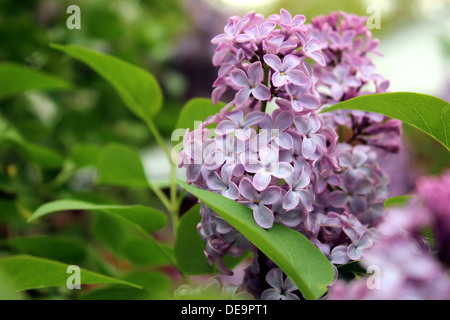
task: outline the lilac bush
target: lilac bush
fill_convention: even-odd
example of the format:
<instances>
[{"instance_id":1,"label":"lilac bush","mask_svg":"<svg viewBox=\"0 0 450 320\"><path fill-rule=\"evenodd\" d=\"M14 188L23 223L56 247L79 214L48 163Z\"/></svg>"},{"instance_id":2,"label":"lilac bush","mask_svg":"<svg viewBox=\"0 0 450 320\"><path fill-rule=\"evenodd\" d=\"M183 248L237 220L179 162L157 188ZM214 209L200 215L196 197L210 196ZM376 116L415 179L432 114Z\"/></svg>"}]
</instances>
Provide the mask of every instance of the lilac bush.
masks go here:
<instances>
[{"instance_id":1,"label":"lilac bush","mask_svg":"<svg viewBox=\"0 0 450 320\"><path fill-rule=\"evenodd\" d=\"M378 42L365 25L366 18L342 12L316 17L307 26L304 15L292 16L283 8L280 13L266 17L251 11L243 17L230 17L223 33L213 38L211 42L217 46L212 61L219 68L217 80L213 84L212 100L216 104L227 92L233 97L220 112L210 117L191 133L188 129L184 139L179 165L187 168L188 182L202 189L218 193L250 208L258 227L269 229L278 222L306 236L333 263L336 279L339 265L366 258L371 262L378 262L376 252L388 255L395 252L384 252L377 230L385 216L384 202L388 197L389 176L380 168L380 160L385 154L398 152L400 148L401 122L378 114L359 111L340 111L321 114L321 110L338 102L373 93L386 92L390 82L377 73L370 54L381 55L377 50ZM220 271L226 274L232 273L223 262L225 255L239 256L247 250L253 251L254 262L246 269L243 286L258 299L300 299L302 294L274 263L210 208L202 203L201 212L202 219L198 229L206 244L205 254L211 264L215 263ZM345 295L344 287L339 280L332 298ZM422 191L432 197L433 184L423 183ZM448 212L436 203L436 221ZM448 252L449 244L442 239L439 246ZM276 109L267 113L269 103Z\"/></svg>"}]
</instances>

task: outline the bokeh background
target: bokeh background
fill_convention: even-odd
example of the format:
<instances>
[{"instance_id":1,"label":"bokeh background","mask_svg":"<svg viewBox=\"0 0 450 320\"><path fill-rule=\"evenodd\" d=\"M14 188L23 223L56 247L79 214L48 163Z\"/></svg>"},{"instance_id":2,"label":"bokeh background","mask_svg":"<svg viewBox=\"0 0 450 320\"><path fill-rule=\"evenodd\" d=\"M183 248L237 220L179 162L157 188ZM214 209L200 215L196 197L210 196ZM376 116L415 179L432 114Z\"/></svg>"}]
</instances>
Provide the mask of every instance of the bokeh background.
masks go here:
<instances>
[{"instance_id":1,"label":"bokeh background","mask_svg":"<svg viewBox=\"0 0 450 320\"><path fill-rule=\"evenodd\" d=\"M75 146L90 146L96 148L115 141L140 150L149 179L165 184L168 180L169 166L146 126L129 112L110 85L89 68L51 48L50 43L77 44L108 53L146 69L157 78L164 92L164 106L156 121L159 131L169 140L182 106L190 99L196 97L210 97L217 70L211 63L214 48L209 39L222 32L229 16L254 10L267 16L284 8L293 14L304 14L308 21L314 16L341 10L365 16L370 5L381 9L381 28L373 30L374 37L380 38L380 50L385 57L375 57L378 72L390 80L390 91L411 91L434 95L450 102L450 0L372 0L356 1L312 0L108 0L0 0L0 62L14 62L61 77L75 84L73 90L57 92L29 92L0 101L0 120L9 122L30 142L53 148L63 155L70 155ZM51 219L47 224L38 226L26 224L26 217L41 204L75 193L86 199L107 199L122 203L140 203L154 206L157 201L149 191L99 187L94 184L96 173L94 168L86 167L77 170L65 181L57 169L43 169L31 163L0 137L0 256L23 252L23 248L4 241L15 237L45 234L71 234L91 243L92 230L101 247L102 259L90 259L91 268L108 273L112 267L120 269L139 262L139 257L125 257L115 252L111 243L97 226L78 214L59 216ZM426 173L437 174L450 165L450 154L437 142L415 129L404 126L404 147L400 154L383 159L383 166L392 174L391 196L410 193L416 177ZM74 3L81 8L81 30L69 30L66 26L66 8ZM37 292L32 293L39 297L59 296L61 292Z\"/></svg>"}]
</instances>

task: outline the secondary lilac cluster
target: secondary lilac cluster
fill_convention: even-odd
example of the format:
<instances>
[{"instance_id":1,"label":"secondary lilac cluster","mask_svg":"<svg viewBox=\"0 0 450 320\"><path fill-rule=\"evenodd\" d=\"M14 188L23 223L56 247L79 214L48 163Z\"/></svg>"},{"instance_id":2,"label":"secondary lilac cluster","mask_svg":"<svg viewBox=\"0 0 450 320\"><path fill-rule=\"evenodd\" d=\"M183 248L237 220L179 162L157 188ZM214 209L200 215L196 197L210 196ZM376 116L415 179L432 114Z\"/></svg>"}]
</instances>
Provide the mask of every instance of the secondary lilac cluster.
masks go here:
<instances>
[{"instance_id":1,"label":"secondary lilac cluster","mask_svg":"<svg viewBox=\"0 0 450 320\"><path fill-rule=\"evenodd\" d=\"M371 145L355 145L351 142L339 144L334 118L317 114L325 97L316 90L316 67L325 72L334 70L328 51L338 50L325 48L305 24L305 17L301 15L293 17L284 9L266 19L262 15L252 12L241 18L236 16L230 17L223 33L211 40L217 47L212 61L219 69L212 96L214 103L228 95L231 99L222 110L199 125L195 130L185 132L179 165L186 167L188 182L200 188L215 192L245 205L252 210L255 222L262 228L269 229L277 222L304 234L336 265L359 259L373 243L373 229L384 214L383 203L386 197L388 179L378 165L377 154ZM239 256L250 248L256 260L245 272L244 287L256 297L288 299L298 298L301 294L276 266L236 230L203 203L201 209L202 220L198 227L199 232L206 243L205 253L209 262L226 274L232 274L222 261L225 255ZM363 128L372 128L372 137L383 133L375 126L384 127L385 123L375 122ZM269 102L278 107L271 113L264 112ZM374 115L364 115L362 119L368 119ZM353 96L345 95L339 99L347 99ZM314 70L307 61L314 62Z\"/></svg>"},{"instance_id":2,"label":"secondary lilac cluster","mask_svg":"<svg viewBox=\"0 0 450 320\"><path fill-rule=\"evenodd\" d=\"M361 262L364 267L376 266L380 272L377 287L369 286L370 278L365 278L347 283L341 280L330 289L328 299L422 299L450 299L450 278L447 271L448 265L450 236L450 212L448 208L448 201L450 182L450 172L446 172L440 178L430 177L425 177L418 179L416 187L417 195L407 206L393 208L378 227L375 243L365 254ZM435 248L430 248L430 244L422 234L426 228L430 228L435 238Z\"/></svg>"},{"instance_id":3,"label":"secondary lilac cluster","mask_svg":"<svg viewBox=\"0 0 450 320\"><path fill-rule=\"evenodd\" d=\"M359 96L375 93L386 93L389 86L389 81L376 72L376 68L370 54L382 55L377 49L378 45L378 39L373 39L370 31L366 25L367 17L361 17L343 12L334 12L326 16L319 16L312 19L309 27L312 35L320 41L320 45L326 62L326 66L318 66L314 68L314 76L316 80L316 86L324 104L330 105ZM379 114L360 111L336 111L331 114L330 122L334 124L334 127L343 126L351 129L351 135L348 141L357 141L377 147L388 152L398 152L400 146L401 122L394 119L390 120Z\"/></svg>"}]
</instances>

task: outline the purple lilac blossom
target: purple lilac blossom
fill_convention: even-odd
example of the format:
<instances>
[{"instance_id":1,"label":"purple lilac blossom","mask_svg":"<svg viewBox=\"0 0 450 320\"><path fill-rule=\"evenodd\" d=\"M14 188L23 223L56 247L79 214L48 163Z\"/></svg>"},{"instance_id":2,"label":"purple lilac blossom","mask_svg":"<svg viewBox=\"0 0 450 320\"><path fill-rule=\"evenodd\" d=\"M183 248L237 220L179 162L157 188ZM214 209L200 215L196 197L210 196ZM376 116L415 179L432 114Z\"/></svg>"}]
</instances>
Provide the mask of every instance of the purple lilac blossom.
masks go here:
<instances>
[{"instance_id":1,"label":"purple lilac blossom","mask_svg":"<svg viewBox=\"0 0 450 320\"><path fill-rule=\"evenodd\" d=\"M284 9L268 18L252 11L241 18L237 16L230 17L223 33L215 37L211 42L217 46L212 61L218 68L218 77L213 86L212 99L215 104L229 91L232 98L222 110L209 118L193 131L187 131L180 156L180 166L186 167L188 182L200 188L217 193L248 206L252 211L255 222L262 228L269 229L277 222L305 235L333 264L337 276L336 266L363 258L373 245L376 228L385 213L383 203L387 196L388 179L378 165L379 158L373 147L393 152L398 146L396 142L388 144L379 137L396 139L401 133L401 123L370 113L317 114L324 106L372 92L366 90L366 84L373 84L378 92L385 92L388 82L374 72L374 66L365 53L376 52L377 40L373 40L364 24L365 18L341 13L313 19L311 27L304 25L305 17L301 15L293 17ZM245 272L244 285L256 298L285 299L299 297L297 289L275 264L216 213L202 203L201 210L202 221L197 227L206 244L205 254L210 264L215 264L222 273L231 274L223 262L224 255L240 256L246 250L252 251L255 259ZM337 131L340 124L352 128L353 136L348 143L339 142ZM270 114L265 112L266 104L271 101L279 107ZM215 124L214 137L207 128ZM315 65L307 63L309 57ZM366 145L355 145L356 141Z\"/></svg>"}]
</instances>

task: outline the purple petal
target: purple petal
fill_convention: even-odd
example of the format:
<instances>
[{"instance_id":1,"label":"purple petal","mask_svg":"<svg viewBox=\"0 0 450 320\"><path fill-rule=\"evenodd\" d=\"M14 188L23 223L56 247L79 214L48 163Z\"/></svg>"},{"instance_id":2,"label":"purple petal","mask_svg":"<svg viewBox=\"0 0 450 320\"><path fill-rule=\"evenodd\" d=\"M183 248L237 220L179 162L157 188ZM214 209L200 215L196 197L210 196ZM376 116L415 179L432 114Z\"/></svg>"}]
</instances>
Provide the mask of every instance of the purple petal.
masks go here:
<instances>
[{"instance_id":1,"label":"purple petal","mask_svg":"<svg viewBox=\"0 0 450 320\"><path fill-rule=\"evenodd\" d=\"M275 23L271 21L266 21L260 25L260 33L262 36L266 36L267 35L276 27L276 23Z\"/></svg>"},{"instance_id":2,"label":"purple petal","mask_svg":"<svg viewBox=\"0 0 450 320\"><path fill-rule=\"evenodd\" d=\"M347 263L350 260L347 255L347 247L343 245L339 245L333 249L330 255L331 261L334 264L338 264L338 265Z\"/></svg>"},{"instance_id":3,"label":"purple petal","mask_svg":"<svg viewBox=\"0 0 450 320\"><path fill-rule=\"evenodd\" d=\"M286 72L287 72L293 69L298 66L301 62L301 59L298 57L294 55L288 55L284 58L283 63L283 71Z\"/></svg>"},{"instance_id":4,"label":"purple petal","mask_svg":"<svg viewBox=\"0 0 450 320\"><path fill-rule=\"evenodd\" d=\"M217 172L213 172L206 177L205 176L206 183L209 189L210 188L212 190L226 190L228 186L227 185L220 177Z\"/></svg>"},{"instance_id":5,"label":"purple petal","mask_svg":"<svg viewBox=\"0 0 450 320\"><path fill-rule=\"evenodd\" d=\"M302 153L305 158L309 159L315 153L316 149L316 145L314 141L311 139L306 137L306 136L303 138L302 145Z\"/></svg>"},{"instance_id":6,"label":"purple petal","mask_svg":"<svg viewBox=\"0 0 450 320\"><path fill-rule=\"evenodd\" d=\"M273 204L279 200L281 196L281 189L278 187L274 186L270 186L265 190L261 192L260 197L260 203L265 204Z\"/></svg>"},{"instance_id":7,"label":"purple petal","mask_svg":"<svg viewBox=\"0 0 450 320\"><path fill-rule=\"evenodd\" d=\"M268 284L274 288L278 289L282 287L283 283L283 275L281 269L277 268L272 268L267 274L265 278Z\"/></svg>"},{"instance_id":8,"label":"purple petal","mask_svg":"<svg viewBox=\"0 0 450 320\"><path fill-rule=\"evenodd\" d=\"M239 191L242 196L246 199L253 201L259 197L259 194L255 189L250 179L245 177L243 177L239 185Z\"/></svg>"},{"instance_id":9,"label":"purple petal","mask_svg":"<svg viewBox=\"0 0 450 320\"><path fill-rule=\"evenodd\" d=\"M356 214L362 213L366 211L367 207L367 203L365 199L363 197L357 196L352 196L349 201L349 205L352 211Z\"/></svg>"},{"instance_id":10,"label":"purple petal","mask_svg":"<svg viewBox=\"0 0 450 320\"><path fill-rule=\"evenodd\" d=\"M347 256L352 260L357 260L361 259L361 254L357 249L355 245L353 243L349 245L347 251Z\"/></svg>"},{"instance_id":11,"label":"purple petal","mask_svg":"<svg viewBox=\"0 0 450 320\"><path fill-rule=\"evenodd\" d=\"M290 164L283 162L281 162L276 165L276 170L272 172L272 175L276 177L276 178L283 179L287 177L292 175L294 173L294 169Z\"/></svg>"},{"instance_id":12,"label":"purple petal","mask_svg":"<svg viewBox=\"0 0 450 320\"><path fill-rule=\"evenodd\" d=\"M249 79L243 70L239 69L235 69L231 74L231 81L236 85L240 87L250 87L251 85Z\"/></svg>"},{"instance_id":13,"label":"purple petal","mask_svg":"<svg viewBox=\"0 0 450 320\"><path fill-rule=\"evenodd\" d=\"M222 195L230 199L234 200L238 199L239 195L239 190L235 183L233 182L229 182L229 184L228 188L224 193L223 191Z\"/></svg>"},{"instance_id":14,"label":"purple petal","mask_svg":"<svg viewBox=\"0 0 450 320\"><path fill-rule=\"evenodd\" d=\"M295 208L298 204L300 200L298 194L294 192L291 190L289 190L286 194L283 200L282 207L286 210L291 210Z\"/></svg>"},{"instance_id":15,"label":"purple petal","mask_svg":"<svg viewBox=\"0 0 450 320\"><path fill-rule=\"evenodd\" d=\"M265 189L269 184L271 180L271 174L268 173L264 171L260 171L256 173L253 178L253 184L255 188L259 191L261 191Z\"/></svg>"},{"instance_id":16,"label":"purple petal","mask_svg":"<svg viewBox=\"0 0 450 320\"><path fill-rule=\"evenodd\" d=\"M247 141L252 135L252 133L253 129L249 128L247 129L237 129L235 132L236 138L240 140L241 141Z\"/></svg>"},{"instance_id":17,"label":"purple petal","mask_svg":"<svg viewBox=\"0 0 450 320\"><path fill-rule=\"evenodd\" d=\"M281 75L281 73L277 71L277 72L274 73L272 77L272 82L275 87L280 87L284 85L287 81L287 79L286 74Z\"/></svg>"},{"instance_id":18,"label":"purple petal","mask_svg":"<svg viewBox=\"0 0 450 320\"><path fill-rule=\"evenodd\" d=\"M307 172L307 170L303 169L298 180L295 184L295 188L302 188L302 189L309 185L310 181L310 176Z\"/></svg>"},{"instance_id":19,"label":"purple petal","mask_svg":"<svg viewBox=\"0 0 450 320\"><path fill-rule=\"evenodd\" d=\"M280 294L280 290L270 288L265 290L264 290L261 295L261 300L280 300L284 297Z\"/></svg>"},{"instance_id":20,"label":"purple petal","mask_svg":"<svg viewBox=\"0 0 450 320\"><path fill-rule=\"evenodd\" d=\"M254 84L258 83L262 80L263 76L263 70L261 64L262 63L258 61L251 64L248 70L249 79L252 84Z\"/></svg>"},{"instance_id":21,"label":"purple petal","mask_svg":"<svg viewBox=\"0 0 450 320\"><path fill-rule=\"evenodd\" d=\"M295 102L299 103L303 106L309 109L316 109L320 106L320 102L319 101L315 96L311 95L304 95L296 98ZM298 110L296 111L300 111L302 110Z\"/></svg>"},{"instance_id":22,"label":"purple petal","mask_svg":"<svg viewBox=\"0 0 450 320\"><path fill-rule=\"evenodd\" d=\"M318 40L314 38L313 38L306 44L305 49L305 51L309 53L310 52L321 50L321 42Z\"/></svg>"},{"instance_id":23,"label":"purple petal","mask_svg":"<svg viewBox=\"0 0 450 320\"><path fill-rule=\"evenodd\" d=\"M293 122L293 115L291 111L287 110L285 111L283 111L278 114L275 120L275 124L276 128L280 130L280 131L284 131L290 127L292 127L291 126Z\"/></svg>"},{"instance_id":24,"label":"purple petal","mask_svg":"<svg viewBox=\"0 0 450 320\"><path fill-rule=\"evenodd\" d=\"M251 92L254 97L259 100L264 101L268 100L271 98L271 94L270 90L264 85L259 83L255 85L255 89L254 87Z\"/></svg>"},{"instance_id":25,"label":"purple petal","mask_svg":"<svg viewBox=\"0 0 450 320\"><path fill-rule=\"evenodd\" d=\"M291 149L293 146L293 140L291 136L287 133L286 132L282 132L279 136L279 140L278 143L281 148L286 149Z\"/></svg>"},{"instance_id":26,"label":"purple petal","mask_svg":"<svg viewBox=\"0 0 450 320\"><path fill-rule=\"evenodd\" d=\"M292 19L291 15L288 10L282 9L280 11L280 15L282 24L286 25L290 25L292 23Z\"/></svg>"},{"instance_id":27,"label":"purple petal","mask_svg":"<svg viewBox=\"0 0 450 320\"><path fill-rule=\"evenodd\" d=\"M306 19L304 15L299 15L301 14L297 15L293 18L292 23L293 25L298 26L304 23Z\"/></svg>"},{"instance_id":28,"label":"purple petal","mask_svg":"<svg viewBox=\"0 0 450 320\"><path fill-rule=\"evenodd\" d=\"M262 121L266 116L266 113L264 113L259 111L256 111L249 113L245 116L244 121L244 126L246 127L255 125Z\"/></svg>"},{"instance_id":29,"label":"purple petal","mask_svg":"<svg viewBox=\"0 0 450 320\"><path fill-rule=\"evenodd\" d=\"M282 63L279 57L273 54L268 54L264 55L264 60L266 64L276 71L280 71L282 68Z\"/></svg>"},{"instance_id":30,"label":"purple petal","mask_svg":"<svg viewBox=\"0 0 450 320\"><path fill-rule=\"evenodd\" d=\"M190 182L194 182L199 178L201 171L202 165L198 164L190 164L189 166L188 164L186 171L187 181Z\"/></svg>"},{"instance_id":31,"label":"purple petal","mask_svg":"<svg viewBox=\"0 0 450 320\"><path fill-rule=\"evenodd\" d=\"M259 226L263 228L268 229L272 227L274 222L274 217L273 213L270 209L263 205L257 205L253 210L253 216L255 221Z\"/></svg>"},{"instance_id":32,"label":"purple petal","mask_svg":"<svg viewBox=\"0 0 450 320\"><path fill-rule=\"evenodd\" d=\"M310 212L311 210L312 212L313 208L312 204L314 199L313 200L313 196L309 191L305 190L301 190L297 191L299 198L299 199L305 209Z\"/></svg>"},{"instance_id":33,"label":"purple petal","mask_svg":"<svg viewBox=\"0 0 450 320\"><path fill-rule=\"evenodd\" d=\"M279 160L279 150L273 146L269 145L264 147L259 150L259 156L262 164L265 165L269 165L273 166L277 164Z\"/></svg>"},{"instance_id":34,"label":"purple petal","mask_svg":"<svg viewBox=\"0 0 450 320\"><path fill-rule=\"evenodd\" d=\"M330 193L328 199L331 204L336 207L345 207L345 206L349 199L348 195L344 192L339 190L336 190Z\"/></svg>"},{"instance_id":35,"label":"purple petal","mask_svg":"<svg viewBox=\"0 0 450 320\"><path fill-rule=\"evenodd\" d=\"M238 91L238 92L235 97L235 104L237 108L239 108L241 107L247 102L252 89L247 87L245 87Z\"/></svg>"},{"instance_id":36,"label":"purple petal","mask_svg":"<svg viewBox=\"0 0 450 320\"><path fill-rule=\"evenodd\" d=\"M324 56L319 52L309 52L304 54L307 56L319 64L319 65L324 66L326 65L326 62Z\"/></svg>"},{"instance_id":37,"label":"purple petal","mask_svg":"<svg viewBox=\"0 0 450 320\"><path fill-rule=\"evenodd\" d=\"M285 73L285 74L288 80L293 83L300 86L304 86L304 85L308 84L309 81L307 77L302 71L298 70L291 70Z\"/></svg>"},{"instance_id":38,"label":"purple petal","mask_svg":"<svg viewBox=\"0 0 450 320\"><path fill-rule=\"evenodd\" d=\"M344 91L343 87L339 84L333 84L331 87L331 93L334 100L340 100L344 93Z\"/></svg>"}]
</instances>

